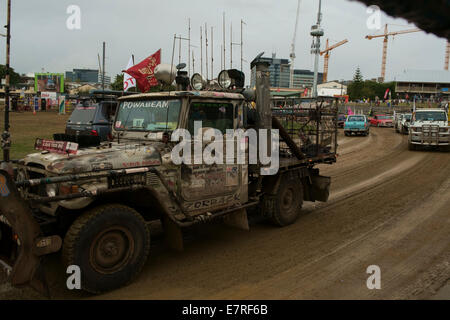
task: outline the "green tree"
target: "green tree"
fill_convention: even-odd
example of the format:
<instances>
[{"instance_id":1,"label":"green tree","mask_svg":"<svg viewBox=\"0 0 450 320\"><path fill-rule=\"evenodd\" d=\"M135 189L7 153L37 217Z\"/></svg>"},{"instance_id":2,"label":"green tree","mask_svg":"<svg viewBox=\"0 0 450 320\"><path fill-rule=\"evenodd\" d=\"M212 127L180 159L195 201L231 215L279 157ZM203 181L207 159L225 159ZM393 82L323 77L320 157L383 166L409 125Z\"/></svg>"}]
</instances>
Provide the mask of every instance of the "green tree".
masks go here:
<instances>
[{"instance_id":1,"label":"green tree","mask_svg":"<svg viewBox=\"0 0 450 320\"><path fill-rule=\"evenodd\" d=\"M111 86L112 90L122 91L123 89L123 83L124 75L122 74L117 74L113 83L111 83Z\"/></svg>"},{"instance_id":2,"label":"green tree","mask_svg":"<svg viewBox=\"0 0 450 320\"><path fill-rule=\"evenodd\" d=\"M358 67L355 72L352 83L348 86L348 93L350 100L352 100L361 99L363 94L362 92L364 85L363 78L359 67Z\"/></svg>"},{"instance_id":3,"label":"green tree","mask_svg":"<svg viewBox=\"0 0 450 320\"><path fill-rule=\"evenodd\" d=\"M13 68L10 68L10 84L11 86L15 86L19 83L20 83L21 78L20 74L16 73ZM4 65L0 65L0 78L3 79L6 77L6 66Z\"/></svg>"}]
</instances>

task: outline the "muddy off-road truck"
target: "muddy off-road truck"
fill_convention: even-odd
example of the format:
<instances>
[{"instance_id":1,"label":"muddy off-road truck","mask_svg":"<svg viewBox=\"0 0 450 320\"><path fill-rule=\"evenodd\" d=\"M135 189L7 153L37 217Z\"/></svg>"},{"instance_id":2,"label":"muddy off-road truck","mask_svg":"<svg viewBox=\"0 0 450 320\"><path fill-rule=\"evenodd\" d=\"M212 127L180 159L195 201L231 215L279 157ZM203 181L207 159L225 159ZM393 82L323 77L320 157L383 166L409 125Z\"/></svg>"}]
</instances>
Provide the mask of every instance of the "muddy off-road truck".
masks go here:
<instances>
[{"instance_id":1,"label":"muddy off-road truck","mask_svg":"<svg viewBox=\"0 0 450 320\"><path fill-rule=\"evenodd\" d=\"M41 291L45 291L44 272L41 259L46 255L60 251L66 267L73 265L80 267L82 289L96 294L126 285L141 271L148 257L150 248L149 223L160 219L168 245L181 250L183 243L182 228L219 219L230 225L248 229L247 210L251 209L279 226L291 225L299 216L303 201L328 201L330 178L319 175L318 164L331 164L336 161L337 135L337 102L333 99L314 100L295 97L270 98L268 63L256 59L251 63L256 72L256 86L252 89L243 89L243 74L236 70L222 71L217 81L206 82L198 73L189 79L185 71L179 70L176 75L177 91L121 96L112 131L115 140L92 145L61 134L52 141L37 139L35 147L40 150L18 161L3 162L0 173L0 245L1 265L8 270L10 283L15 286L30 285ZM193 134L196 121L202 121L203 128L214 128L225 134L227 129L241 129L245 132L266 129L279 131L278 168L269 174L268 163L249 163L248 159L253 151L249 136L236 142L246 154L245 163L229 162L208 164L191 162L175 164L172 157L173 150L182 141L172 141L175 130L182 128ZM209 146L203 142L200 147L205 149ZM226 154L228 160L234 156Z\"/></svg>"}]
</instances>

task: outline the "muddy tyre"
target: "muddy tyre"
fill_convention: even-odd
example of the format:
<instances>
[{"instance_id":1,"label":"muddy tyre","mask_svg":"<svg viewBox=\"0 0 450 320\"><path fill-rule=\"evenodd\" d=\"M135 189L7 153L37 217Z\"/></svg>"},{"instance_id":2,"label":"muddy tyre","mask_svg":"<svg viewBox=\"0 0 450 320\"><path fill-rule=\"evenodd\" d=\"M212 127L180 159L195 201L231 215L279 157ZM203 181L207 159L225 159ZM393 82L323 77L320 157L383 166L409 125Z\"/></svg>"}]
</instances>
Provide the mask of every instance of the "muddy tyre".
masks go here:
<instances>
[{"instance_id":1,"label":"muddy tyre","mask_svg":"<svg viewBox=\"0 0 450 320\"><path fill-rule=\"evenodd\" d=\"M303 189L302 184L299 180L289 179L291 180L286 179L282 181L282 182L276 195L275 200L272 217L271 218L272 223L277 226L281 227L289 225L295 222L298 218L300 214L303 201Z\"/></svg>"},{"instance_id":2,"label":"muddy tyre","mask_svg":"<svg viewBox=\"0 0 450 320\"><path fill-rule=\"evenodd\" d=\"M63 252L63 258L66 266L73 265L79 266L81 271L81 286L83 290L96 294L108 291L124 286L131 282L143 267L148 257L150 245L150 233L141 215L133 209L123 205L115 204L99 206L78 217L69 229L64 239Z\"/></svg>"}]
</instances>

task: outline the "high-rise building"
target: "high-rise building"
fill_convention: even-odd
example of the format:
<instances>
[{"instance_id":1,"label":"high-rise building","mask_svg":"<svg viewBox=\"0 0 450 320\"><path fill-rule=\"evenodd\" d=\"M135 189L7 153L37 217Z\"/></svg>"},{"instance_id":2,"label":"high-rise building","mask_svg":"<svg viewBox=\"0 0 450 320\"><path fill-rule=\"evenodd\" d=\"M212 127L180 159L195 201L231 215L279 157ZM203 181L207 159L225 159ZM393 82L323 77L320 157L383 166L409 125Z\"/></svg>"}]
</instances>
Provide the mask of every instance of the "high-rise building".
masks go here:
<instances>
[{"instance_id":1,"label":"high-rise building","mask_svg":"<svg viewBox=\"0 0 450 320\"><path fill-rule=\"evenodd\" d=\"M266 61L270 64L269 68L270 76L270 87L281 87L288 88L290 79L290 64L288 59L284 59L276 58L274 53L271 58L261 58L262 61ZM251 75L250 86L253 87L256 82L256 70L254 65L252 61L251 68Z\"/></svg>"},{"instance_id":2,"label":"high-rise building","mask_svg":"<svg viewBox=\"0 0 450 320\"><path fill-rule=\"evenodd\" d=\"M270 86L276 88L290 88L290 72L291 68L290 61L287 59L276 58L274 53L271 58L261 58L262 61L266 61L270 64L269 68L270 76ZM293 88L310 88L313 86L314 76L314 72L312 71L300 69L294 69ZM250 87L254 87L256 80L256 70L254 65L252 61L251 68L251 72ZM319 84L323 82L323 73L318 73L318 82Z\"/></svg>"},{"instance_id":3,"label":"high-rise building","mask_svg":"<svg viewBox=\"0 0 450 320\"><path fill-rule=\"evenodd\" d=\"M301 69L294 69L293 86L295 88L309 88L313 86L314 78L314 72L309 70ZM321 84L323 81L323 73L318 73L318 84Z\"/></svg>"},{"instance_id":4,"label":"high-rise building","mask_svg":"<svg viewBox=\"0 0 450 320\"><path fill-rule=\"evenodd\" d=\"M99 80L101 77L99 70L91 69L73 69L73 71L66 71L66 77L65 77L67 82L88 83L99 83ZM106 76L105 79L106 81Z\"/></svg>"}]
</instances>

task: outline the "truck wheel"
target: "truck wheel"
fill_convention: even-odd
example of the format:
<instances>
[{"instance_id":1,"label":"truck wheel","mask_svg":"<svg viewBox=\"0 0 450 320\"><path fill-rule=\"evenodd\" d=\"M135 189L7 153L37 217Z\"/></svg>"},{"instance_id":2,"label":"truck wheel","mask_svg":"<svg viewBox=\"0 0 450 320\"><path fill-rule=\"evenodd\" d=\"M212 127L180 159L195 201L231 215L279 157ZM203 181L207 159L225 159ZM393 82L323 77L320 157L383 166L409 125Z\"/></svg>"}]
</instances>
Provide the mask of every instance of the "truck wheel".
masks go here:
<instances>
[{"instance_id":1,"label":"truck wheel","mask_svg":"<svg viewBox=\"0 0 450 320\"><path fill-rule=\"evenodd\" d=\"M345 136L349 136L350 135L349 132L345 131L344 132Z\"/></svg>"},{"instance_id":2,"label":"truck wheel","mask_svg":"<svg viewBox=\"0 0 450 320\"><path fill-rule=\"evenodd\" d=\"M292 180L284 180L280 186L276 196L272 218L272 222L276 225L281 227L289 225L295 222L298 218L300 214L301 209L303 202L303 189L302 185L300 181Z\"/></svg>"},{"instance_id":3,"label":"truck wheel","mask_svg":"<svg viewBox=\"0 0 450 320\"><path fill-rule=\"evenodd\" d=\"M141 271L148 257L150 245L150 233L141 215L134 210L124 205L112 204L97 207L87 212L76 219L65 236L63 250L63 258L66 266L75 265L80 266L81 274L81 288L92 293L99 293L112 290L128 284Z\"/></svg>"}]
</instances>

